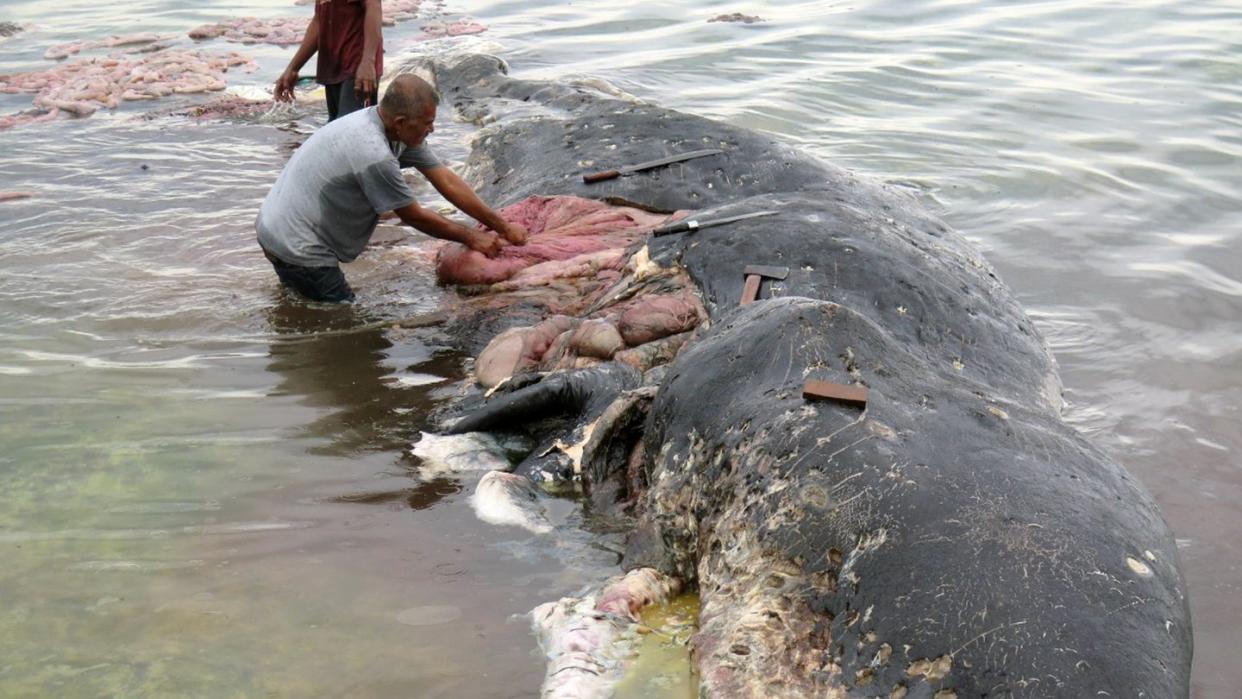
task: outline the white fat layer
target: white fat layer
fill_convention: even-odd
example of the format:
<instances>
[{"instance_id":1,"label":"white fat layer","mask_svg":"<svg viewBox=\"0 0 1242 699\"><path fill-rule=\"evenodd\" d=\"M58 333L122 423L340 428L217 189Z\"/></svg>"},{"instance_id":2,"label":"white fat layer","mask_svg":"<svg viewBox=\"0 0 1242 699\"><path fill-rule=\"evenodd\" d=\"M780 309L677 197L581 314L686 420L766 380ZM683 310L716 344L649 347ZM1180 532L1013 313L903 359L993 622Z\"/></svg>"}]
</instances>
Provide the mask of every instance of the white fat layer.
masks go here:
<instances>
[{"instance_id":1,"label":"white fat layer","mask_svg":"<svg viewBox=\"0 0 1242 699\"><path fill-rule=\"evenodd\" d=\"M476 471L509 470L511 466L501 443L490 434L475 432L458 435L442 436L423 432L419 441L412 448L411 453L422 461L421 473L426 477L462 472Z\"/></svg>"},{"instance_id":2,"label":"white fat layer","mask_svg":"<svg viewBox=\"0 0 1242 699\"><path fill-rule=\"evenodd\" d=\"M483 521L496 525L518 526L537 534L549 533L553 528L547 517L546 512L529 480L523 476L492 470L483 476L471 498L471 504L477 516Z\"/></svg>"},{"instance_id":3,"label":"white fat layer","mask_svg":"<svg viewBox=\"0 0 1242 699\"><path fill-rule=\"evenodd\" d=\"M638 626L632 612L645 604L666 602L680 584L652 569L637 569L606 583L598 594L576 598L568 597L541 605L531 611L532 625L548 663L541 696L545 699L589 699L611 697L624 674L637 642Z\"/></svg>"}]
</instances>

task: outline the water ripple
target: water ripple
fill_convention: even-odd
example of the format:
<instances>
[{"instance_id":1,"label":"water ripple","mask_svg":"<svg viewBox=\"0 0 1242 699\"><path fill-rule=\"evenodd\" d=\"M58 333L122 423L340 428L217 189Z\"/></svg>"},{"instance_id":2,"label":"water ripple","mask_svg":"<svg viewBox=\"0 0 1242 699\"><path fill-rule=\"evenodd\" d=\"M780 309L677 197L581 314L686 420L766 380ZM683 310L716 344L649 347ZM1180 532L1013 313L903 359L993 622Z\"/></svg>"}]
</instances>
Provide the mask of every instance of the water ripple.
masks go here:
<instances>
[{"instance_id":1,"label":"water ripple","mask_svg":"<svg viewBox=\"0 0 1242 699\"><path fill-rule=\"evenodd\" d=\"M306 521L260 521L197 525L163 529L69 529L54 531L0 531L0 543L21 543L41 541L54 541L75 540L98 541L148 539L160 539L182 535L197 535L215 536L241 534L263 534L278 531L298 530L312 527L315 523Z\"/></svg>"}]
</instances>

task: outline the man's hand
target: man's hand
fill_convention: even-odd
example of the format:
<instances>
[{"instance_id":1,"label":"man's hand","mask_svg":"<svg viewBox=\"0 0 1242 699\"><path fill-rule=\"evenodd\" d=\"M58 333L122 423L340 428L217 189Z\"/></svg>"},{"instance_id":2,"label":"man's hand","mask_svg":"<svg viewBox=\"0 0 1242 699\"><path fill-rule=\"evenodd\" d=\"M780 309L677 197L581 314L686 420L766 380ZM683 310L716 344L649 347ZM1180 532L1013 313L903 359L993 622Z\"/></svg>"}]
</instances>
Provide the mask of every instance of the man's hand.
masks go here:
<instances>
[{"instance_id":1,"label":"man's hand","mask_svg":"<svg viewBox=\"0 0 1242 699\"><path fill-rule=\"evenodd\" d=\"M297 72L287 70L276 80L274 91L274 99L278 101L293 101L294 97L293 91L299 77Z\"/></svg>"},{"instance_id":2,"label":"man's hand","mask_svg":"<svg viewBox=\"0 0 1242 699\"><path fill-rule=\"evenodd\" d=\"M359 102L365 106L371 106L370 102L377 89L376 84L376 80L375 67L373 62L363 61L359 66L354 76L354 89L355 95Z\"/></svg>"},{"instance_id":3,"label":"man's hand","mask_svg":"<svg viewBox=\"0 0 1242 699\"><path fill-rule=\"evenodd\" d=\"M439 166L427 169L419 169L438 192L450 203L485 226L490 227L512 245L522 245L526 243L529 233L523 225L506 221L496 212L482 202L472 188L448 167Z\"/></svg>"},{"instance_id":4,"label":"man's hand","mask_svg":"<svg viewBox=\"0 0 1242 699\"><path fill-rule=\"evenodd\" d=\"M472 230L470 236L465 242L468 247L490 258L496 258L500 253L502 248L502 244L499 236L492 232Z\"/></svg>"},{"instance_id":5,"label":"man's hand","mask_svg":"<svg viewBox=\"0 0 1242 699\"><path fill-rule=\"evenodd\" d=\"M508 222L506 222L498 232L510 243L519 246L524 245L528 237L528 232L526 228L520 224Z\"/></svg>"}]
</instances>

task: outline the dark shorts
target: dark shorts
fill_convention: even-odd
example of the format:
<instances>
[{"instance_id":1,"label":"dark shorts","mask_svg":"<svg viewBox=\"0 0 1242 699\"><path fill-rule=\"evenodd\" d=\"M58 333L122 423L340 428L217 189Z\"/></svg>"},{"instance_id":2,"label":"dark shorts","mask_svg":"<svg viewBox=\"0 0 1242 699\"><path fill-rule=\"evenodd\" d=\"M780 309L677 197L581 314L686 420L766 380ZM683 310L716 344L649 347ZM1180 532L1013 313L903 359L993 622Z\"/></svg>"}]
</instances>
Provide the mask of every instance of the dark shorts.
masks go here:
<instances>
[{"instance_id":1,"label":"dark shorts","mask_svg":"<svg viewBox=\"0 0 1242 699\"><path fill-rule=\"evenodd\" d=\"M368 106L375 106L378 102L378 92L373 92L369 97L369 102L365 104L358 99L354 91L354 79L350 77L337 84L325 85L326 100L330 121Z\"/></svg>"},{"instance_id":2,"label":"dark shorts","mask_svg":"<svg viewBox=\"0 0 1242 699\"><path fill-rule=\"evenodd\" d=\"M302 296L312 301L331 302L340 302L353 301L355 296L339 267L306 267L289 264L265 251L263 252L272 265L278 277L283 284Z\"/></svg>"}]
</instances>

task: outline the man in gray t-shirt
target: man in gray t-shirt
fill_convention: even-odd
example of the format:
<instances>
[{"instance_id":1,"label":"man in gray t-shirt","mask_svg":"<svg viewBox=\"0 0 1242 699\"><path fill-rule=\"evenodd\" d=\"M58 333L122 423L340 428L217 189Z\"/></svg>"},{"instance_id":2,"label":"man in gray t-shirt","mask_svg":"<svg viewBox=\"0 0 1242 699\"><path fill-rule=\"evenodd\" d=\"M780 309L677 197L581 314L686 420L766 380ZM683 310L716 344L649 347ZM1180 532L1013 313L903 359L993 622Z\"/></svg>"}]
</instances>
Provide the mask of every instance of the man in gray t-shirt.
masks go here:
<instances>
[{"instance_id":1,"label":"man in gray t-shirt","mask_svg":"<svg viewBox=\"0 0 1242 699\"><path fill-rule=\"evenodd\" d=\"M429 84L414 75L400 75L389 86L379 106L356 111L322 127L294 153L263 202L256 221L258 242L283 283L307 298L319 301L350 301L354 296L338 265L355 259L369 241L381 214L392 210L402 221L433 237L459 242L492 258L502 247L501 236L511 244L523 245L528 233L520 224L508 223L482 201L468 184L437 160L424 141L433 130L439 96ZM462 225L418 205L401 172L402 167L416 167L448 201L495 232L482 231Z\"/></svg>"}]
</instances>

